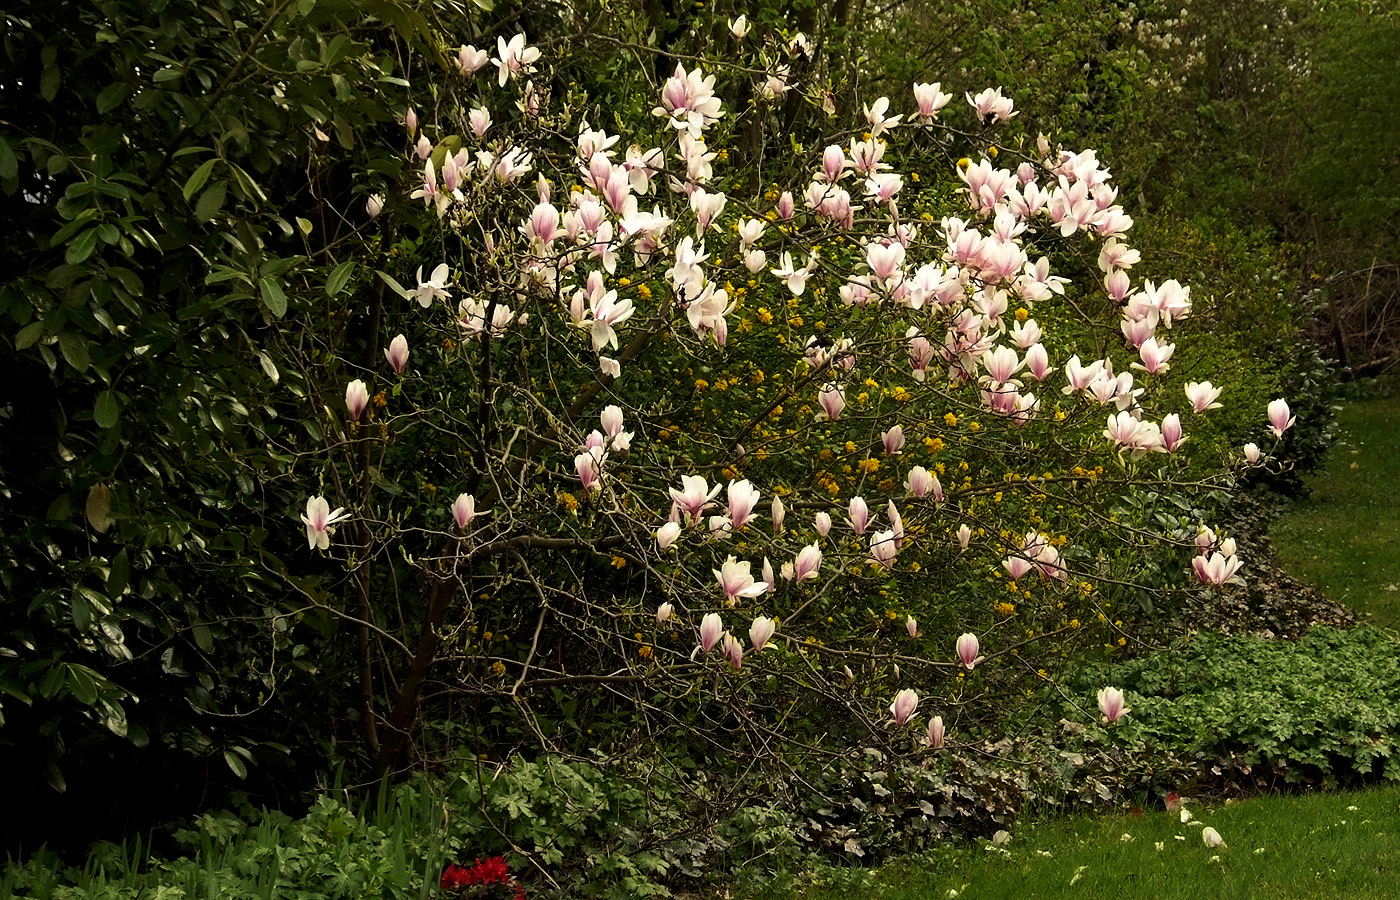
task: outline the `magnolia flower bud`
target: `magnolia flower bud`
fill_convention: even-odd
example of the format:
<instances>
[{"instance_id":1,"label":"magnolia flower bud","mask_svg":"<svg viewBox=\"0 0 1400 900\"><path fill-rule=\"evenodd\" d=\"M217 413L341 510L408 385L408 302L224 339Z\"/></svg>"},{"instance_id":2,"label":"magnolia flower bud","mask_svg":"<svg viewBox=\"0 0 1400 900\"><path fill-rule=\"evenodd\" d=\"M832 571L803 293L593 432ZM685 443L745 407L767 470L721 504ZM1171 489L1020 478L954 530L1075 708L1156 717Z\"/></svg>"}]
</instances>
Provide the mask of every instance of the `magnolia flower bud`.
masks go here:
<instances>
[{"instance_id":1,"label":"magnolia flower bud","mask_svg":"<svg viewBox=\"0 0 1400 900\"><path fill-rule=\"evenodd\" d=\"M979 655L980 645L977 636L971 633L965 633L956 640L955 650L961 664L970 671L983 659Z\"/></svg>"},{"instance_id":2,"label":"magnolia flower bud","mask_svg":"<svg viewBox=\"0 0 1400 900\"><path fill-rule=\"evenodd\" d=\"M930 747L933 749L941 749L944 745L945 728L943 720L941 716L934 716L929 724L927 735Z\"/></svg>"},{"instance_id":3,"label":"magnolia flower bud","mask_svg":"<svg viewBox=\"0 0 1400 900\"><path fill-rule=\"evenodd\" d=\"M890 711L896 725L901 726L905 725L913 715L917 707L919 700L917 693L912 689L905 688L899 691L890 707Z\"/></svg>"},{"instance_id":4,"label":"magnolia flower bud","mask_svg":"<svg viewBox=\"0 0 1400 900\"><path fill-rule=\"evenodd\" d=\"M673 605L669 602L664 602L658 608L656 612L656 620L658 624L664 624L672 617L674 609Z\"/></svg>"},{"instance_id":5,"label":"magnolia flower bud","mask_svg":"<svg viewBox=\"0 0 1400 900\"><path fill-rule=\"evenodd\" d=\"M657 530L656 537L658 548L663 551L668 549L672 546L679 536L681 532L681 525L677 522L672 521L665 524Z\"/></svg>"},{"instance_id":6,"label":"magnolia flower bud","mask_svg":"<svg viewBox=\"0 0 1400 900\"><path fill-rule=\"evenodd\" d=\"M452 505L451 510L455 523L459 529L465 530L476 515L474 495L463 493L458 496Z\"/></svg>"},{"instance_id":7,"label":"magnolia flower bud","mask_svg":"<svg viewBox=\"0 0 1400 900\"><path fill-rule=\"evenodd\" d=\"M371 220L376 219L383 209L383 196L377 193L371 195L366 202L366 211Z\"/></svg>"},{"instance_id":8,"label":"magnolia flower bud","mask_svg":"<svg viewBox=\"0 0 1400 900\"><path fill-rule=\"evenodd\" d=\"M717 613L710 613L703 617L700 629L700 646L707 654L719 641L723 627L721 616Z\"/></svg>"},{"instance_id":9,"label":"magnolia flower bud","mask_svg":"<svg viewBox=\"0 0 1400 900\"><path fill-rule=\"evenodd\" d=\"M406 368L409 352L408 344L406 338L403 334L398 334L391 342L389 347L385 349L385 356L395 373L402 375Z\"/></svg>"},{"instance_id":10,"label":"magnolia flower bud","mask_svg":"<svg viewBox=\"0 0 1400 900\"><path fill-rule=\"evenodd\" d=\"M1120 689L1112 687L1105 687L1098 692L1098 706L1109 724L1113 724L1132 710L1124 705L1124 695Z\"/></svg>"},{"instance_id":11,"label":"magnolia flower bud","mask_svg":"<svg viewBox=\"0 0 1400 900\"><path fill-rule=\"evenodd\" d=\"M369 402L369 397L365 383L359 379L355 379L347 385L345 400L349 416L353 420L359 420Z\"/></svg>"},{"instance_id":12,"label":"magnolia flower bud","mask_svg":"<svg viewBox=\"0 0 1400 900\"><path fill-rule=\"evenodd\" d=\"M775 621L767 616L758 616L753 620L749 632L751 643L755 652L761 651L775 632Z\"/></svg>"}]
</instances>

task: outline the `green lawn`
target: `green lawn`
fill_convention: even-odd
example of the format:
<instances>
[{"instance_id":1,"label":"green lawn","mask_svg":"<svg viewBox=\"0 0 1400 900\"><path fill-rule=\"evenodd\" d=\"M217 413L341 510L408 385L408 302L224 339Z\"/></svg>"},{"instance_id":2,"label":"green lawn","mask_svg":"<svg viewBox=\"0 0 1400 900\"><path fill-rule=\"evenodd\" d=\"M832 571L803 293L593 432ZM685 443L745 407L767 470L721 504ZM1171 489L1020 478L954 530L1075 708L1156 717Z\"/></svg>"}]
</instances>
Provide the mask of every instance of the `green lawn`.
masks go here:
<instances>
[{"instance_id":1,"label":"green lawn","mask_svg":"<svg viewBox=\"0 0 1400 900\"><path fill-rule=\"evenodd\" d=\"M1059 819L1021 826L1004 846L953 847L896 862L869 876L843 870L821 871L794 892L779 895L794 900L935 900L957 896L963 900L1043 898L1111 898L1115 900L1220 900L1224 898L1376 898L1400 897L1400 788L1388 787L1355 792L1264 797L1237 804L1209 807L1187 804L1196 819L1218 830L1227 846L1210 850L1202 840L1203 825L1181 824L1177 814L1158 810L1137 816Z\"/></svg>"},{"instance_id":2,"label":"green lawn","mask_svg":"<svg viewBox=\"0 0 1400 900\"><path fill-rule=\"evenodd\" d=\"M1400 506L1395 496L1400 487L1400 396L1349 403L1340 416L1344 432L1325 471L1307 480L1313 494L1272 524L1270 532L1283 565L1290 573L1315 585L1327 595L1373 617L1374 623L1393 628L1400 628Z\"/></svg>"}]
</instances>

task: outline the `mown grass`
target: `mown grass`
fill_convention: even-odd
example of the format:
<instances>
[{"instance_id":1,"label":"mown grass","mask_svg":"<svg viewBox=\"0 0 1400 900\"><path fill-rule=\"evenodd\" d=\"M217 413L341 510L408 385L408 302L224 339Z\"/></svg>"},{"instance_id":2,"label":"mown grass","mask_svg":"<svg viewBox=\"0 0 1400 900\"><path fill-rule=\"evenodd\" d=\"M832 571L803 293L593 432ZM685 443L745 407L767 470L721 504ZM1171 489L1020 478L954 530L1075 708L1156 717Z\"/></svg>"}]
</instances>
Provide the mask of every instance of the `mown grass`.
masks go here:
<instances>
[{"instance_id":1,"label":"mown grass","mask_svg":"<svg viewBox=\"0 0 1400 900\"><path fill-rule=\"evenodd\" d=\"M1155 811L1136 816L1055 819L1021 826L1005 845L953 846L902 860L869 874L847 870L820 871L794 891L775 895L790 900L933 900L956 897L968 900L1043 898L1112 898L1116 900L1181 900L1343 898L1394 898L1400 895L1400 787L1385 787L1363 791L1267 797L1216 807L1187 804L1198 824L1182 824L1177 813ZM1216 828L1228 846L1211 849L1202 840L1203 824Z\"/></svg>"},{"instance_id":2,"label":"mown grass","mask_svg":"<svg viewBox=\"0 0 1400 900\"><path fill-rule=\"evenodd\" d=\"M1395 501L1400 485L1400 395L1351 403L1339 415L1344 432L1325 471L1307 480L1312 493L1274 522L1269 530L1283 567L1295 576L1311 582L1328 596L1372 617L1375 624L1400 629L1400 504Z\"/></svg>"}]
</instances>

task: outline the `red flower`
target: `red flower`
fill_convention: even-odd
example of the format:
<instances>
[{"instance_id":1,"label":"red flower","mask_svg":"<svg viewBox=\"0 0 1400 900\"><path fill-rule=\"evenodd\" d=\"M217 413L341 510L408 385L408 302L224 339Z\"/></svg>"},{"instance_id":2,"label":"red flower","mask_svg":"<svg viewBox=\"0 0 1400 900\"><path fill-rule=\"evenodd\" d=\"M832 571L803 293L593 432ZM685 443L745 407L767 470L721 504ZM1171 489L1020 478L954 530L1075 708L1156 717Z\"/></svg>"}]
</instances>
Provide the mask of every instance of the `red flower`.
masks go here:
<instances>
[{"instance_id":1,"label":"red flower","mask_svg":"<svg viewBox=\"0 0 1400 900\"><path fill-rule=\"evenodd\" d=\"M440 885L443 890L462 892L471 897L506 897L506 893L512 886L514 900L525 900L526 895L522 886L515 882L503 857L498 856L482 860L478 859L471 867L463 867L450 863L442 874ZM502 886L499 892L491 890L494 885Z\"/></svg>"}]
</instances>

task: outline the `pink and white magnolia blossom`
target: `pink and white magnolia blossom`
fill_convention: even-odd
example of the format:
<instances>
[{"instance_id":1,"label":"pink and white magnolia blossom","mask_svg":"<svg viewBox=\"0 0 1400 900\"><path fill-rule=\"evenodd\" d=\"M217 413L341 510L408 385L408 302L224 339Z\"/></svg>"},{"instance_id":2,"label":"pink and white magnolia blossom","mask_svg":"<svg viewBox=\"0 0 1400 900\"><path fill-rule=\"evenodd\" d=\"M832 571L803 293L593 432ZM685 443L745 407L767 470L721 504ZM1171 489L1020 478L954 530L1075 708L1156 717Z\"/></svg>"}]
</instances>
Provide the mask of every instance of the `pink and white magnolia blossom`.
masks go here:
<instances>
[{"instance_id":1,"label":"pink and white magnolia blossom","mask_svg":"<svg viewBox=\"0 0 1400 900\"><path fill-rule=\"evenodd\" d=\"M1043 344L1036 343L1027 348L1024 362L1028 374L1038 382L1042 382L1056 370L1049 365L1048 355Z\"/></svg>"},{"instance_id":2,"label":"pink and white magnolia blossom","mask_svg":"<svg viewBox=\"0 0 1400 900\"><path fill-rule=\"evenodd\" d=\"M1141 370L1151 375L1165 374L1170 368L1169 361L1175 352L1175 344L1159 344L1154 337L1149 337L1139 345L1139 352L1141 363L1130 364L1132 368Z\"/></svg>"},{"instance_id":3,"label":"pink and white magnolia blossom","mask_svg":"<svg viewBox=\"0 0 1400 900\"><path fill-rule=\"evenodd\" d=\"M720 614L712 612L705 615L702 619L700 630L700 648L707 653L714 648L719 641L723 632L723 624Z\"/></svg>"},{"instance_id":4,"label":"pink and white magnolia blossom","mask_svg":"<svg viewBox=\"0 0 1400 900\"><path fill-rule=\"evenodd\" d=\"M1281 439L1284 432L1290 428L1296 421L1296 417L1291 416L1289 406L1285 399L1279 398L1269 402L1267 409L1270 426L1270 431L1276 439Z\"/></svg>"},{"instance_id":5,"label":"pink and white magnolia blossom","mask_svg":"<svg viewBox=\"0 0 1400 900\"><path fill-rule=\"evenodd\" d=\"M828 536L832 526L832 521L830 515L824 511L820 511L814 515L814 525L815 529L822 538Z\"/></svg>"},{"instance_id":6,"label":"pink and white magnolia blossom","mask_svg":"<svg viewBox=\"0 0 1400 900\"><path fill-rule=\"evenodd\" d=\"M474 45L464 45L459 48L457 59L457 63L460 74L465 77L473 75L486 66L489 60L489 52L484 49L478 50Z\"/></svg>"},{"instance_id":7,"label":"pink and white magnolia blossom","mask_svg":"<svg viewBox=\"0 0 1400 900\"><path fill-rule=\"evenodd\" d=\"M603 473L602 464L606 456L600 447L576 455L574 461L575 469L582 488L585 492L589 492L601 490Z\"/></svg>"},{"instance_id":8,"label":"pink and white magnolia blossom","mask_svg":"<svg viewBox=\"0 0 1400 900\"><path fill-rule=\"evenodd\" d=\"M891 569L896 556L897 550L896 539L893 529L872 533L870 537L870 549L871 559L886 570Z\"/></svg>"},{"instance_id":9,"label":"pink and white magnolia blossom","mask_svg":"<svg viewBox=\"0 0 1400 900\"><path fill-rule=\"evenodd\" d=\"M866 502L861 496L855 496L849 502L848 510L849 514L849 520L854 532L858 535L864 535L869 522L869 510Z\"/></svg>"},{"instance_id":10,"label":"pink and white magnolia blossom","mask_svg":"<svg viewBox=\"0 0 1400 900\"><path fill-rule=\"evenodd\" d=\"M945 736L945 728L942 716L938 715L933 717L930 721L927 731L927 739L931 749L940 749L944 746Z\"/></svg>"},{"instance_id":11,"label":"pink and white magnolia blossom","mask_svg":"<svg viewBox=\"0 0 1400 900\"><path fill-rule=\"evenodd\" d=\"M455 523L460 530L466 530L476 516L475 499L473 495L468 493L462 493L454 501L451 508L451 512Z\"/></svg>"},{"instance_id":12,"label":"pink and white magnolia blossom","mask_svg":"<svg viewBox=\"0 0 1400 900\"><path fill-rule=\"evenodd\" d=\"M786 510L780 495L775 495L771 503L770 514L773 530L775 535L783 532Z\"/></svg>"},{"instance_id":13,"label":"pink and white magnolia blossom","mask_svg":"<svg viewBox=\"0 0 1400 900\"><path fill-rule=\"evenodd\" d=\"M1082 364L1077 353L1066 364L1065 371L1068 384L1062 391L1067 395L1087 389L1104 370L1104 360L1096 360L1086 365Z\"/></svg>"},{"instance_id":14,"label":"pink and white magnolia blossom","mask_svg":"<svg viewBox=\"0 0 1400 900\"><path fill-rule=\"evenodd\" d=\"M674 612L674 606L669 602L664 602L658 606L655 616L658 624L665 624L672 616Z\"/></svg>"},{"instance_id":15,"label":"pink and white magnolia blossom","mask_svg":"<svg viewBox=\"0 0 1400 900\"><path fill-rule=\"evenodd\" d=\"M1203 555L1199 555L1193 558L1192 563L1196 577L1201 583L1218 587L1228 582L1242 566L1242 560L1237 556L1226 557L1222 552L1216 552L1207 557Z\"/></svg>"},{"instance_id":16,"label":"pink and white magnolia blossom","mask_svg":"<svg viewBox=\"0 0 1400 900\"><path fill-rule=\"evenodd\" d=\"M917 620L911 615L906 616L906 630L910 638L916 638L920 636L921 632L919 632Z\"/></svg>"},{"instance_id":17,"label":"pink and white magnolia blossom","mask_svg":"<svg viewBox=\"0 0 1400 900\"><path fill-rule=\"evenodd\" d=\"M1118 447L1119 452L1130 451L1134 458L1142 456L1149 452L1161 452L1165 450L1162 432L1157 424L1135 418L1131 412L1123 411L1108 417L1108 425L1103 434Z\"/></svg>"},{"instance_id":18,"label":"pink and white magnolia blossom","mask_svg":"<svg viewBox=\"0 0 1400 900\"><path fill-rule=\"evenodd\" d=\"M884 451L887 456L896 456L901 455L905 442L905 438L902 425L896 424L882 434L882 443Z\"/></svg>"},{"instance_id":19,"label":"pink and white magnolia blossom","mask_svg":"<svg viewBox=\"0 0 1400 900\"><path fill-rule=\"evenodd\" d=\"M823 559L823 555L818 544L814 543L803 547L799 552L793 565L792 579L798 583L818 577Z\"/></svg>"},{"instance_id":20,"label":"pink and white magnolia blossom","mask_svg":"<svg viewBox=\"0 0 1400 900\"><path fill-rule=\"evenodd\" d=\"M727 489L728 512L734 530L742 529L752 517L753 511L760 497L760 492L746 479L739 481L730 480Z\"/></svg>"},{"instance_id":21,"label":"pink and white magnolia blossom","mask_svg":"<svg viewBox=\"0 0 1400 900\"><path fill-rule=\"evenodd\" d=\"M1188 399L1191 403L1194 411L1199 414L1211 409L1221 408L1222 404L1216 402L1221 392L1220 388L1215 388L1211 382L1190 382L1185 385L1185 392Z\"/></svg>"},{"instance_id":22,"label":"pink and white magnolia blossom","mask_svg":"<svg viewBox=\"0 0 1400 900\"><path fill-rule=\"evenodd\" d=\"M368 404L369 396L365 382L359 378L348 383L346 390L345 400L348 414L352 420L358 421Z\"/></svg>"},{"instance_id":23,"label":"pink and white magnolia blossom","mask_svg":"<svg viewBox=\"0 0 1400 900\"><path fill-rule=\"evenodd\" d=\"M1263 458L1263 455L1259 447L1253 441L1243 445L1243 454L1247 463L1252 466L1260 464Z\"/></svg>"},{"instance_id":24,"label":"pink and white magnolia blossom","mask_svg":"<svg viewBox=\"0 0 1400 900\"><path fill-rule=\"evenodd\" d=\"M661 105L652 110L653 116L668 117L674 129L686 131L691 137L698 138L702 132L720 117L723 103L714 93L715 75L706 77L698 67L688 73L682 64L678 64L674 74L666 82L661 91Z\"/></svg>"},{"instance_id":25,"label":"pink and white magnolia blossom","mask_svg":"<svg viewBox=\"0 0 1400 900\"><path fill-rule=\"evenodd\" d=\"M810 269L811 263L807 266L800 268L794 268L791 252L785 250L782 254L779 267L769 270L781 279L794 296L801 296L805 291L806 283L811 274Z\"/></svg>"},{"instance_id":26,"label":"pink and white magnolia blossom","mask_svg":"<svg viewBox=\"0 0 1400 900\"><path fill-rule=\"evenodd\" d=\"M741 670L744 653L743 647L738 638L731 633L726 631L722 640L722 653L735 671Z\"/></svg>"},{"instance_id":27,"label":"pink and white magnolia blossom","mask_svg":"<svg viewBox=\"0 0 1400 900\"><path fill-rule=\"evenodd\" d=\"M921 499L929 495L937 481L936 477L929 470L922 466L914 466L910 471L906 479L905 488L915 497Z\"/></svg>"},{"instance_id":28,"label":"pink and white magnolia blossom","mask_svg":"<svg viewBox=\"0 0 1400 900\"><path fill-rule=\"evenodd\" d=\"M938 112L942 109L953 99L952 95L941 91L941 82L932 83L914 83L913 91L917 108L917 115L921 120L928 121L937 116Z\"/></svg>"},{"instance_id":29,"label":"pink and white magnolia blossom","mask_svg":"<svg viewBox=\"0 0 1400 900\"><path fill-rule=\"evenodd\" d=\"M961 665L971 671L984 658L979 655L980 644L975 634L971 633L964 633L956 640L955 650Z\"/></svg>"},{"instance_id":30,"label":"pink and white magnolia blossom","mask_svg":"<svg viewBox=\"0 0 1400 900\"><path fill-rule=\"evenodd\" d=\"M965 93L965 98L983 120L993 119L998 123L1004 123L1020 113L1014 111L1014 104L1011 98L1004 97L999 88L985 88L974 97L970 92Z\"/></svg>"},{"instance_id":31,"label":"pink and white magnolia blossom","mask_svg":"<svg viewBox=\"0 0 1400 900\"><path fill-rule=\"evenodd\" d=\"M1125 699L1121 690L1114 687L1105 687L1098 692L1098 705L1106 720L1110 724L1114 724L1132 710L1124 705Z\"/></svg>"},{"instance_id":32,"label":"pink and white magnolia blossom","mask_svg":"<svg viewBox=\"0 0 1400 900\"><path fill-rule=\"evenodd\" d=\"M329 503L319 494L308 499L305 513L300 517L305 527L309 548L325 550L329 548L329 539L334 533L334 526L350 517L342 508L330 509Z\"/></svg>"},{"instance_id":33,"label":"pink and white magnolia blossom","mask_svg":"<svg viewBox=\"0 0 1400 900\"><path fill-rule=\"evenodd\" d=\"M526 36L522 33L518 33L508 42L502 37L498 37L497 56L489 61L498 68L498 86L503 87L509 79L521 74L527 74L534 71L533 64L539 59L541 54L538 48L526 46Z\"/></svg>"},{"instance_id":34,"label":"pink and white magnolia blossom","mask_svg":"<svg viewBox=\"0 0 1400 900\"><path fill-rule=\"evenodd\" d=\"M406 368L409 354L409 349L406 337L401 333L394 337L389 346L384 352L387 360L396 374L402 375Z\"/></svg>"},{"instance_id":35,"label":"pink and white magnolia blossom","mask_svg":"<svg viewBox=\"0 0 1400 900\"><path fill-rule=\"evenodd\" d=\"M681 526L679 522L672 521L664 524L656 531L656 541L659 550L664 551L668 550L675 542L681 533Z\"/></svg>"},{"instance_id":36,"label":"pink and white magnolia blossom","mask_svg":"<svg viewBox=\"0 0 1400 900\"><path fill-rule=\"evenodd\" d=\"M436 266L427 280L423 280L422 267L418 268L417 276L418 284L417 288L408 292L410 299L416 300L422 308L426 309L430 307L435 299L448 300L450 295L446 286L449 278L449 270L446 262Z\"/></svg>"},{"instance_id":37,"label":"pink and white magnolia blossom","mask_svg":"<svg viewBox=\"0 0 1400 900\"><path fill-rule=\"evenodd\" d=\"M818 401L823 411L817 415L818 420L837 421L846 405L844 390L836 383L827 383L821 389L818 396Z\"/></svg>"},{"instance_id":38,"label":"pink and white magnolia blossom","mask_svg":"<svg viewBox=\"0 0 1400 900\"><path fill-rule=\"evenodd\" d=\"M900 515L893 499L887 501L886 515L891 525L890 531L894 538L894 544L896 552L902 549L905 539L905 531L902 516Z\"/></svg>"},{"instance_id":39,"label":"pink and white magnolia blossom","mask_svg":"<svg viewBox=\"0 0 1400 900\"><path fill-rule=\"evenodd\" d=\"M885 131L895 127L900 123L902 116L886 116L890 103L888 97L880 97L872 105L863 107L865 119L869 126L872 137L878 137Z\"/></svg>"},{"instance_id":40,"label":"pink and white magnolia blossom","mask_svg":"<svg viewBox=\"0 0 1400 900\"><path fill-rule=\"evenodd\" d=\"M969 546L972 533L971 528L964 523L960 525L956 535L957 541L961 550L966 550Z\"/></svg>"},{"instance_id":41,"label":"pink and white magnolia blossom","mask_svg":"<svg viewBox=\"0 0 1400 900\"><path fill-rule=\"evenodd\" d=\"M1034 564L1030 559L1018 554L1014 554L1002 560L1002 564L1012 581L1018 581L1023 578L1033 570Z\"/></svg>"},{"instance_id":42,"label":"pink and white magnolia blossom","mask_svg":"<svg viewBox=\"0 0 1400 900\"><path fill-rule=\"evenodd\" d=\"M896 726L903 726L908 723L916 711L919 701L918 694L912 689L905 688L899 691L890 706L890 712Z\"/></svg>"},{"instance_id":43,"label":"pink and white magnolia blossom","mask_svg":"<svg viewBox=\"0 0 1400 900\"><path fill-rule=\"evenodd\" d=\"M1185 440L1179 416L1175 413L1171 413L1163 418L1160 428L1164 449L1169 453L1175 453Z\"/></svg>"},{"instance_id":44,"label":"pink and white magnolia blossom","mask_svg":"<svg viewBox=\"0 0 1400 900\"><path fill-rule=\"evenodd\" d=\"M673 502L686 516L692 525L698 524L701 514L723 487L717 483L712 489L703 475L683 475L681 489L671 488L669 492Z\"/></svg>"},{"instance_id":45,"label":"pink and white magnolia blossom","mask_svg":"<svg viewBox=\"0 0 1400 900\"><path fill-rule=\"evenodd\" d=\"M749 629L750 642L755 652L762 651L775 632L775 623L773 619L761 615L754 618Z\"/></svg>"},{"instance_id":46,"label":"pink and white magnolia blossom","mask_svg":"<svg viewBox=\"0 0 1400 900\"><path fill-rule=\"evenodd\" d=\"M751 563L747 561L740 562L732 555L727 557L720 570L712 570L729 604L733 605L742 597L757 597L769 589L769 583L754 580L751 573Z\"/></svg>"}]
</instances>

